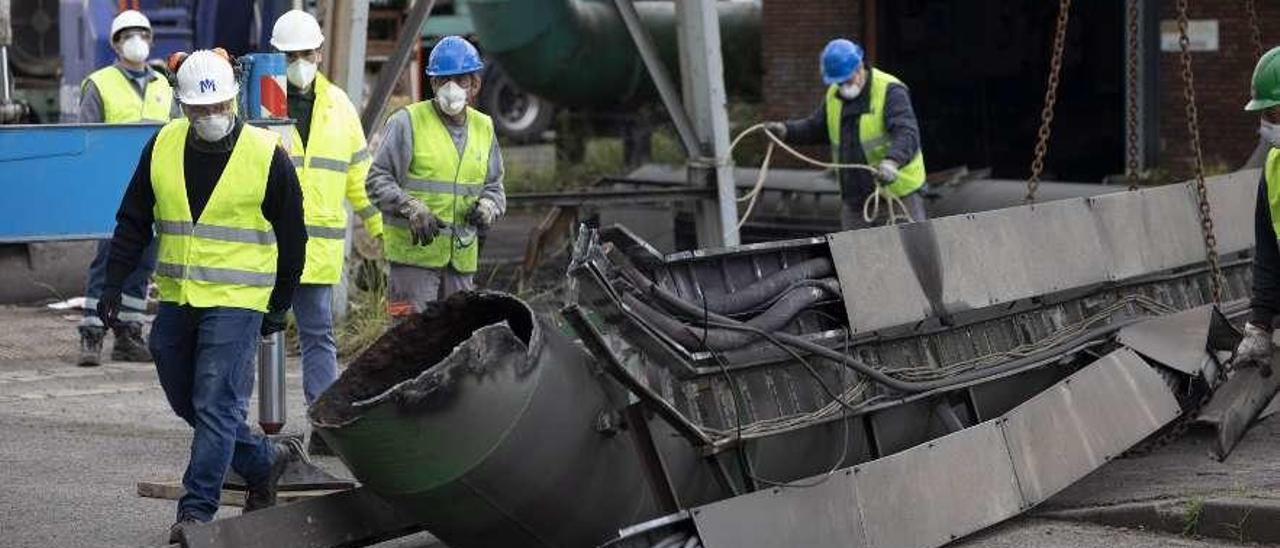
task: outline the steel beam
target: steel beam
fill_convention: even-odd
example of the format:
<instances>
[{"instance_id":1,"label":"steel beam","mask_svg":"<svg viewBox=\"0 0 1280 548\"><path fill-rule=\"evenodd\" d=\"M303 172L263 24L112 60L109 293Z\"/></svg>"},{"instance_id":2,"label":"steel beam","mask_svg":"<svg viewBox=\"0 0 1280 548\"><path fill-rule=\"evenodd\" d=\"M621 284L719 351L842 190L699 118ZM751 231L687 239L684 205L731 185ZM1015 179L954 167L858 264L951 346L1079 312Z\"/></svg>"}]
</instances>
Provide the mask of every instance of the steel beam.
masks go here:
<instances>
[{"instance_id":1,"label":"steel beam","mask_svg":"<svg viewBox=\"0 0 1280 548\"><path fill-rule=\"evenodd\" d=\"M434 7L436 0L417 0L411 8L406 22L401 31L396 47L388 61L382 66L376 83L370 94L369 100L362 112L361 121L366 135L372 132L384 113L389 98L396 82L411 58L413 46L417 43L422 28Z\"/></svg>"},{"instance_id":2,"label":"steel beam","mask_svg":"<svg viewBox=\"0 0 1280 548\"><path fill-rule=\"evenodd\" d=\"M715 159L710 163L690 163L690 184L716 188L717 202L700 202L698 215L698 238L700 247L735 246L739 244L737 203L729 151L730 140L719 23L715 0L686 0L676 3L676 19L684 96L697 134L708 157Z\"/></svg>"},{"instance_id":3,"label":"steel beam","mask_svg":"<svg viewBox=\"0 0 1280 548\"><path fill-rule=\"evenodd\" d=\"M692 122L682 103L679 93L651 37L641 21L632 0L614 0L614 5L644 64L659 93L661 99L670 116L688 158L693 159L701 157L703 152Z\"/></svg>"}]
</instances>

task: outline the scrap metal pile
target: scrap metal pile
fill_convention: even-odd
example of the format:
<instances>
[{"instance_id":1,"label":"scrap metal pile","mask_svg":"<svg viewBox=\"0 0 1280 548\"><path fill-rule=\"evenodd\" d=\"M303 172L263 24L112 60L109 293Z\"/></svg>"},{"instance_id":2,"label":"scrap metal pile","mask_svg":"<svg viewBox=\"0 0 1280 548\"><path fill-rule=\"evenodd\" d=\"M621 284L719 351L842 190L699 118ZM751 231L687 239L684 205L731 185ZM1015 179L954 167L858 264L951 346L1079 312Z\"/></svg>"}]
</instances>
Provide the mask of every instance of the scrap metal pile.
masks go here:
<instances>
[{"instance_id":1,"label":"scrap metal pile","mask_svg":"<svg viewBox=\"0 0 1280 548\"><path fill-rule=\"evenodd\" d=\"M1215 307L1195 197L1183 184L1066 200L822 237L662 256L622 227L579 233L569 274L574 300L555 313L537 313L514 297L490 293L460 294L390 331L311 410L311 421L365 485L454 548L474 546L938 546L1021 513L1141 442L1177 432L1218 386L1234 333L1227 322L1246 311L1256 170L1211 179L1209 191L1222 267L1222 303Z\"/></svg>"}]
</instances>

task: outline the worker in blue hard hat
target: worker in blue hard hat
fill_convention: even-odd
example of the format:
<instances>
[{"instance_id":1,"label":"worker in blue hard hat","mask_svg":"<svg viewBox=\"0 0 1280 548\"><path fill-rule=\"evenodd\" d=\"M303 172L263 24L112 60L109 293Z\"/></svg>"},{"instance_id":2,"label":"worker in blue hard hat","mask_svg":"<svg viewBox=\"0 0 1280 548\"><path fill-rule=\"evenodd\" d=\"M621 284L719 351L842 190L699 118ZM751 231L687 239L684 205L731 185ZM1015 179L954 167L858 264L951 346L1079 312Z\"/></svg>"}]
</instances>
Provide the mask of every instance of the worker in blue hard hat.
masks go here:
<instances>
[{"instance_id":1,"label":"worker in blue hard hat","mask_svg":"<svg viewBox=\"0 0 1280 548\"><path fill-rule=\"evenodd\" d=\"M430 54L426 73L435 99L409 105L393 114L385 126L383 140L368 175L366 189L371 199L384 215L384 250L390 265L388 310L397 320L423 310L427 302L440 300L457 291L474 289L473 277L478 261L477 231L488 227L505 211L506 201L503 185L503 163L491 118L469 106L480 91L483 63L476 48L460 36L447 36L435 45Z\"/></svg>"},{"instance_id":2,"label":"worker in blue hard hat","mask_svg":"<svg viewBox=\"0 0 1280 548\"><path fill-rule=\"evenodd\" d=\"M863 228L878 223L880 219L864 220L862 206L867 197L879 187L902 200L913 220L925 219L924 203L919 191L925 182L925 169L918 125L906 85L890 74L869 66L859 45L847 39L834 39L827 44L821 55L822 79L827 87L823 101L810 117L784 122L767 122L766 130L792 144L830 144L834 163L871 165L877 173L856 169L838 169L837 175L843 199L842 224L843 229Z\"/></svg>"},{"instance_id":3,"label":"worker in blue hard hat","mask_svg":"<svg viewBox=\"0 0 1280 548\"><path fill-rule=\"evenodd\" d=\"M81 85L78 119L79 123L132 123L145 122L164 123L179 114L169 81L147 65L152 41L152 28L147 16L135 10L125 10L113 19L110 30L111 46L116 55L115 63L91 73ZM145 253L136 270L130 273L119 293L122 310L119 323L113 329L115 335L111 358L116 361L147 362L153 361L142 333L149 281L155 262L155 246ZM109 251L108 240L102 240L90 265L86 285L84 315L78 328L80 339L79 366L99 366L107 329L95 310L104 291Z\"/></svg>"}]
</instances>

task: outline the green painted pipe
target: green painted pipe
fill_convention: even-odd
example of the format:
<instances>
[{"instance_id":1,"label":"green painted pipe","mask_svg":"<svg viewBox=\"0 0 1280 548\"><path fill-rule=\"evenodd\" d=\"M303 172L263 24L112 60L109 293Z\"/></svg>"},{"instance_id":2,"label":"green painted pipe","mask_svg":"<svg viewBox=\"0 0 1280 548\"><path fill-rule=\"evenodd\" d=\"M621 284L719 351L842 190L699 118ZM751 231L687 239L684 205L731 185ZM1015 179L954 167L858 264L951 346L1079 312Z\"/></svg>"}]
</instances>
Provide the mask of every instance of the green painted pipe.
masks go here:
<instances>
[{"instance_id":1,"label":"green painted pipe","mask_svg":"<svg viewBox=\"0 0 1280 548\"><path fill-rule=\"evenodd\" d=\"M605 108L628 106L657 96L642 61L611 1L589 0L470 0L471 15L481 45L522 88L564 106ZM760 44L761 6L758 0L717 1L726 84L732 94L759 97L761 73ZM637 1L636 8L672 75L680 75L677 53L674 1Z\"/></svg>"}]
</instances>

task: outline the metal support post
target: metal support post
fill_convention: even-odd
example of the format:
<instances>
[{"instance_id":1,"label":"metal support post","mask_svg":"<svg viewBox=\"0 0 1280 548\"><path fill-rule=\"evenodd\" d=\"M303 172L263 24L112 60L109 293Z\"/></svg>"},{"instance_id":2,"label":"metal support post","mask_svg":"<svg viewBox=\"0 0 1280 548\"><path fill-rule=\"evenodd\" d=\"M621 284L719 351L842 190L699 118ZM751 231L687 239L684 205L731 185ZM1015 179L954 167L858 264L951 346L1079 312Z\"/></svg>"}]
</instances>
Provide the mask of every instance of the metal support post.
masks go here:
<instances>
[{"instance_id":1,"label":"metal support post","mask_svg":"<svg viewBox=\"0 0 1280 548\"><path fill-rule=\"evenodd\" d=\"M719 23L715 0L685 0L676 3L676 17L684 97L696 133L710 162L691 161L688 170L690 183L716 188L716 202L700 202L698 210L698 238L700 247L735 246L739 243L736 195L731 165L728 156L730 140Z\"/></svg>"},{"instance_id":2,"label":"metal support post","mask_svg":"<svg viewBox=\"0 0 1280 548\"><path fill-rule=\"evenodd\" d=\"M376 83L362 112L362 125L366 134L371 133L381 118L396 82L413 55L413 47L417 42L422 28L434 7L436 0L416 0L410 9L406 22L397 41L396 47L387 63L382 66Z\"/></svg>"},{"instance_id":3,"label":"metal support post","mask_svg":"<svg viewBox=\"0 0 1280 548\"><path fill-rule=\"evenodd\" d=\"M703 155L700 141L673 81L654 44L652 38L641 22L632 0L614 0L614 4L625 27L636 47L645 66L659 93L661 99L672 120L679 138L685 149L687 157L691 160L699 158Z\"/></svg>"}]
</instances>

